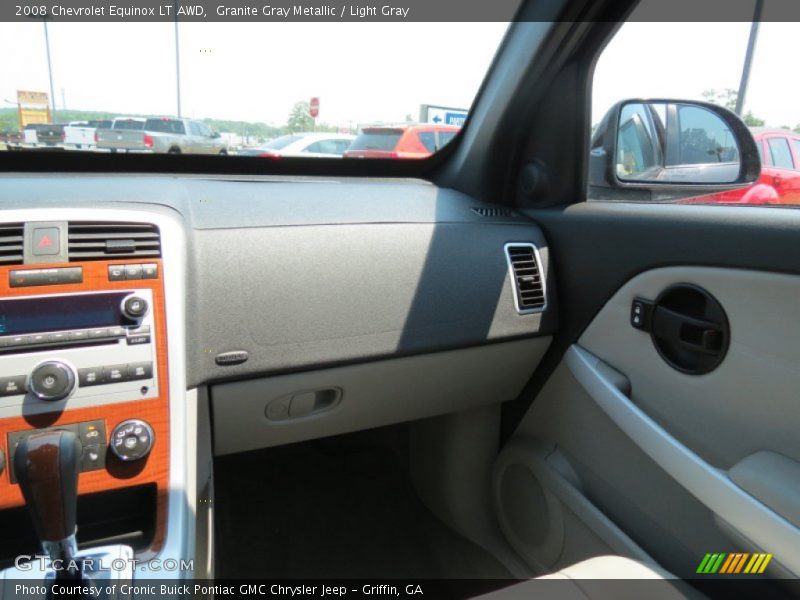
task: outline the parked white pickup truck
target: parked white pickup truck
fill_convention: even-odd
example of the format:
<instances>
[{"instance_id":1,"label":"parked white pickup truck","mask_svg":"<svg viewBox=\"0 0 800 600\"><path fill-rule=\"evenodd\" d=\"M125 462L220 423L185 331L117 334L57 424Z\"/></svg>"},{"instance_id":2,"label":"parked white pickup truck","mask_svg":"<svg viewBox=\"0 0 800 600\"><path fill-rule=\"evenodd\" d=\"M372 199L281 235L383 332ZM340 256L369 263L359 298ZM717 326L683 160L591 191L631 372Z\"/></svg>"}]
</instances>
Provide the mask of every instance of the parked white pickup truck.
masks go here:
<instances>
[{"instance_id":1,"label":"parked white pickup truck","mask_svg":"<svg viewBox=\"0 0 800 600\"><path fill-rule=\"evenodd\" d=\"M111 121L73 121L64 127L64 147L68 149L94 149L96 146L95 133L98 127L107 127L111 125Z\"/></svg>"}]
</instances>

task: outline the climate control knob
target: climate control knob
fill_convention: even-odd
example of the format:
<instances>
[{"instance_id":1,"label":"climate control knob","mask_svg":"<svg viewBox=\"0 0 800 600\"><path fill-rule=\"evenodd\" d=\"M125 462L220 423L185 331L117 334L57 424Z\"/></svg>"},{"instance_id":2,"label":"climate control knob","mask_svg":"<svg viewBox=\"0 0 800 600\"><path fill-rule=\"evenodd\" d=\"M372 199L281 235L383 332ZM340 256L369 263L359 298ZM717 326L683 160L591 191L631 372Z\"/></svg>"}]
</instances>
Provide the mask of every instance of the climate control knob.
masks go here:
<instances>
[{"instance_id":1,"label":"climate control knob","mask_svg":"<svg viewBox=\"0 0 800 600\"><path fill-rule=\"evenodd\" d=\"M125 298L122 303L122 307L121 307L123 315L130 319L135 320L143 318L148 313L148 304L145 299L134 295L132 295Z\"/></svg>"},{"instance_id":2,"label":"climate control knob","mask_svg":"<svg viewBox=\"0 0 800 600\"><path fill-rule=\"evenodd\" d=\"M120 460L128 462L142 459L151 451L154 441L154 432L148 423L139 419L129 419L118 424L112 431L110 441L110 447L112 451Z\"/></svg>"},{"instance_id":3,"label":"climate control knob","mask_svg":"<svg viewBox=\"0 0 800 600\"><path fill-rule=\"evenodd\" d=\"M71 367L60 361L55 360L44 362L35 367L29 377L28 390L41 400L48 401L58 401L68 396L75 387L75 374Z\"/></svg>"}]
</instances>

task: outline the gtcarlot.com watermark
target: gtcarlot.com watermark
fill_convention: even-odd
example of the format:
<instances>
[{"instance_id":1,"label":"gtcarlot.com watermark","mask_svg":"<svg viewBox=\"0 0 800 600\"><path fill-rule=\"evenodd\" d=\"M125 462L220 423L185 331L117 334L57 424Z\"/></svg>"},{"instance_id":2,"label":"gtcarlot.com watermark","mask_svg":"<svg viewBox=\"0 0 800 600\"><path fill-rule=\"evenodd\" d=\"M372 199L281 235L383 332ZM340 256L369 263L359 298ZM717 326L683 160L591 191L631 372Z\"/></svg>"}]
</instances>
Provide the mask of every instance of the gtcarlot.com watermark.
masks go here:
<instances>
[{"instance_id":1,"label":"gtcarlot.com watermark","mask_svg":"<svg viewBox=\"0 0 800 600\"><path fill-rule=\"evenodd\" d=\"M20 555L15 558L14 565L19 571L44 570L49 568L55 571L74 571L79 568L85 572L109 571L124 572L142 572L146 571L157 572L194 571L193 560L167 558L162 560L156 558L148 560L140 560L135 558L107 557L83 557L79 560L62 560L58 559L51 561L47 555Z\"/></svg>"}]
</instances>

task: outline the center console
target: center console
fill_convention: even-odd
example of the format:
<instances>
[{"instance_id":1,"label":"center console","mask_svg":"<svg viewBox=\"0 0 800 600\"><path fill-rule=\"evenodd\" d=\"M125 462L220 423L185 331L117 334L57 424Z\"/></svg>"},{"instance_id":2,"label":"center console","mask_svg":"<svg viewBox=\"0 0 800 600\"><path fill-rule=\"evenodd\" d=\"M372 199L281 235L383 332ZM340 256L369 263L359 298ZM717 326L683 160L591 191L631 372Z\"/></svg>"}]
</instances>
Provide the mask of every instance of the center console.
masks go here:
<instances>
[{"instance_id":1,"label":"center console","mask_svg":"<svg viewBox=\"0 0 800 600\"><path fill-rule=\"evenodd\" d=\"M187 532L190 517L191 461L187 460L186 414L183 354L183 233L176 219L162 214L130 211L76 209L71 211L38 211L7 211L0 220L0 525L11 539L0 544L0 567L8 566L17 555L40 553L24 507L31 496L22 494L17 454L50 432L77 440L77 542L82 550L122 542L141 562L162 555L185 559L191 554ZM25 219L9 221L9 213L17 213ZM53 220L61 212L64 220Z\"/></svg>"}]
</instances>

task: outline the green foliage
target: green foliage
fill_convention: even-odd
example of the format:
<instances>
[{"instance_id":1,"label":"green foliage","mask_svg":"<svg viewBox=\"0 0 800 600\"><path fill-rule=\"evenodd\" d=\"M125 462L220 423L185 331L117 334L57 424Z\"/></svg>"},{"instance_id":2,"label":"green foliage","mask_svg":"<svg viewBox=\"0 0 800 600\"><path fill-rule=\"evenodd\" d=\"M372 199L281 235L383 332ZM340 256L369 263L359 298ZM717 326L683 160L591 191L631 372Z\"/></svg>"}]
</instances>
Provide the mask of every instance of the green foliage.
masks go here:
<instances>
[{"instance_id":1,"label":"green foliage","mask_svg":"<svg viewBox=\"0 0 800 600\"><path fill-rule=\"evenodd\" d=\"M294 105L288 118L287 125L290 132L298 132L311 131L314 127L314 120L309 114L309 103L305 101L297 101Z\"/></svg>"},{"instance_id":2,"label":"green foliage","mask_svg":"<svg viewBox=\"0 0 800 600\"><path fill-rule=\"evenodd\" d=\"M748 112L743 115L742 119L748 127L759 127L765 125L765 120L758 118L753 115L751 111L746 111Z\"/></svg>"},{"instance_id":3,"label":"green foliage","mask_svg":"<svg viewBox=\"0 0 800 600\"><path fill-rule=\"evenodd\" d=\"M702 94L703 98L707 101L724 107L732 111L735 110L738 94L737 90L730 88L719 91L715 89L706 89ZM764 126L766 121L753 115L752 111L747 111L741 118L747 126L752 127Z\"/></svg>"}]
</instances>

